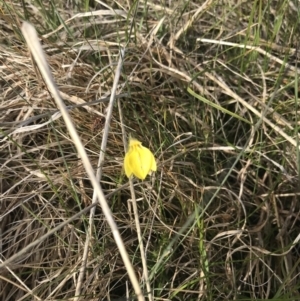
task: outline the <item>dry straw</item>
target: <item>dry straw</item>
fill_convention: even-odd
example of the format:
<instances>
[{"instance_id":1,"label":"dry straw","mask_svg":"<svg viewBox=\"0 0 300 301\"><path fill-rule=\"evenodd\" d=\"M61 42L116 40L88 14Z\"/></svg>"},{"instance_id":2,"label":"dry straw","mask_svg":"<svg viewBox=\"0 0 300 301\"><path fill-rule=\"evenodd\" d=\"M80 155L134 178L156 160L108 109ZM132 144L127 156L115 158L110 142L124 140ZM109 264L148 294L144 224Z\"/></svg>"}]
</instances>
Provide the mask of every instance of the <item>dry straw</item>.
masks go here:
<instances>
[{"instance_id":1,"label":"dry straw","mask_svg":"<svg viewBox=\"0 0 300 301\"><path fill-rule=\"evenodd\" d=\"M99 181L95 175L91 164L84 148L68 113L67 109L60 96L59 92L53 79L36 32L34 28L31 24L24 22L22 27L22 31L31 52L38 66L48 88L56 102L57 105L63 117L71 137L80 157L94 189L93 205L95 205L97 199L98 199L108 223L111 228L115 240L123 260L133 287L137 296L140 301L144 300L144 298L136 276L118 229L105 198L104 194L99 184ZM6 267L25 252L21 250L13 256L0 264L0 268ZM101 147L106 146L107 132L104 136ZM110 104L112 105L112 100L116 89L117 83L115 82ZM93 215L91 212L90 217L90 222L89 226L92 227L93 223ZM78 281L78 285L75 293L78 294L81 286L80 281ZM53 231L42 237L45 239L53 233ZM84 262L87 258L83 257L83 263L81 273L84 269ZM99 159L101 163L104 158L103 152ZM121 58L120 59L117 70L120 72ZM27 246L26 251L30 251ZM101 177L99 173L97 177ZM33 247L32 243L29 247ZM108 132L108 127L105 128Z\"/></svg>"}]
</instances>

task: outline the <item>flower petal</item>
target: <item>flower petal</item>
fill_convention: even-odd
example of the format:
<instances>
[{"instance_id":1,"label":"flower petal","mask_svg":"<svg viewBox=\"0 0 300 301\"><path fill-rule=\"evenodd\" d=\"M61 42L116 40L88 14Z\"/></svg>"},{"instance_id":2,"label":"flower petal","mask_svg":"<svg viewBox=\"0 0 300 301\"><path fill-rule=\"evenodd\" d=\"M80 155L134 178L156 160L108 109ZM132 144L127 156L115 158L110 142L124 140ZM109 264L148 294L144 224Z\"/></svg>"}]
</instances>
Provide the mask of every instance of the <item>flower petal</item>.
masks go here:
<instances>
[{"instance_id":1,"label":"flower petal","mask_svg":"<svg viewBox=\"0 0 300 301\"><path fill-rule=\"evenodd\" d=\"M157 167L153 153L147 148L143 146L138 140L134 139L130 139L129 144L129 149L125 156L124 161L124 166L126 175L128 178L133 175L139 179L144 180L149 173L150 175L152 171L156 171Z\"/></svg>"},{"instance_id":2,"label":"flower petal","mask_svg":"<svg viewBox=\"0 0 300 301\"><path fill-rule=\"evenodd\" d=\"M126 176L129 178L131 177L133 173L130 163L130 154L131 153L127 152L124 159L124 167Z\"/></svg>"}]
</instances>

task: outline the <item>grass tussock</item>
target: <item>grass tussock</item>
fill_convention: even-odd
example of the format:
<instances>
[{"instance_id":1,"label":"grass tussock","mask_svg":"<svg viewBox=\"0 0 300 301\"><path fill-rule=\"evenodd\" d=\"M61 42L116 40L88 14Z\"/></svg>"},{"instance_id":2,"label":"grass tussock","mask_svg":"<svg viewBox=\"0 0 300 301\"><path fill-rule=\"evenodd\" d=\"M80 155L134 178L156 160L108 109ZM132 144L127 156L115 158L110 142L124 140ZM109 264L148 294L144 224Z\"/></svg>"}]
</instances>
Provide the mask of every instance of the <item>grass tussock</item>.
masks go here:
<instances>
[{"instance_id":1,"label":"grass tussock","mask_svg":"<svg viewBox=\"0 0 300 301\"><path fill-rule=\"evenodd\" d=\"M153 300L299 300L299 209L299 133L298 79L299 3L295 1L169 1L104 2L98 1L49 1L0 1L0 96L0 230L1 264L35 241L35 246L0 269L0 300L74 300L89 224L88 212L79 215L50 235L46 234L92 204L93 189L64 122L30 53L21 32L22 22L26 20L34 25L38 33L51 71L95 171L97 166L109 98L121 47L125 48L122 72L117 91L122 117L116 105L112 118L102 173L101 184L144 294L148 298L128 181L122 169L124 154L122 127L154 152L159 170L144 181L134 181L140 225ZM95 213L85 271L78 300L115 300L136 299L123 262L99 204Z\"/></svg>"}]
</instances>

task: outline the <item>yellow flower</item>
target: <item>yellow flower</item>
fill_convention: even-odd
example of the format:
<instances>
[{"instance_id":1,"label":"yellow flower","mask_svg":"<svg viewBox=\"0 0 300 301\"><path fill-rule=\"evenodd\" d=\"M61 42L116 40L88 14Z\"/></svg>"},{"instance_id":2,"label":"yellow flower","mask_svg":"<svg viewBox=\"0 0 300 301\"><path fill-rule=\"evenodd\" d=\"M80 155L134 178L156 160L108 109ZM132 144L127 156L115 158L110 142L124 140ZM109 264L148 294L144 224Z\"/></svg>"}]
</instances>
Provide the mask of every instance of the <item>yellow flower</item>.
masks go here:
<instances>
[{"instance_id":1,"label":"yellow flower","mask_svg":"<svg viewBox=\"0 0 300 301\"><path fill-rule=\"evenodd\" d=\"M128 151L125 156L124 161L125 174L129 179L133 175L139 179L144 180L148 174L152 174L150 173L157 170L155 159L153 153L147 148L143 146L141 142L135 139L131 138L129 140L129 147Z\"/></svg>"}]
</instances>

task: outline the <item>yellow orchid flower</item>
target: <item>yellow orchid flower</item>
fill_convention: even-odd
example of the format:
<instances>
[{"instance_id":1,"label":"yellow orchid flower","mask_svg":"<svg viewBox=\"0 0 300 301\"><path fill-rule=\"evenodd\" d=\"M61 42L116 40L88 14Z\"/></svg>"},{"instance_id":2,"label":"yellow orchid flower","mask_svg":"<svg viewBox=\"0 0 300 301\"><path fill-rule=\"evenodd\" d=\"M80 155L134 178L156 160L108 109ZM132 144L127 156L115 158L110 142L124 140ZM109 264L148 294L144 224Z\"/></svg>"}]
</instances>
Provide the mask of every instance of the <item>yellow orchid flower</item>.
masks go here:
<instances>
[{"instance_id":1,"label":"yellow orchid flower","mask_svg":"<svg viewBox=\"0 0 300 301\"><path fill-rule=\"evenodd\" d=\"M133 175L139 179L144 180L149 173L150 175L152 171L156 171L157 167L153 153L147 148L143 146L141 142L133 138L129 138L129 148L125 156L124 161L125 174L129 179Z\"/></svg>"}]
</instances>

